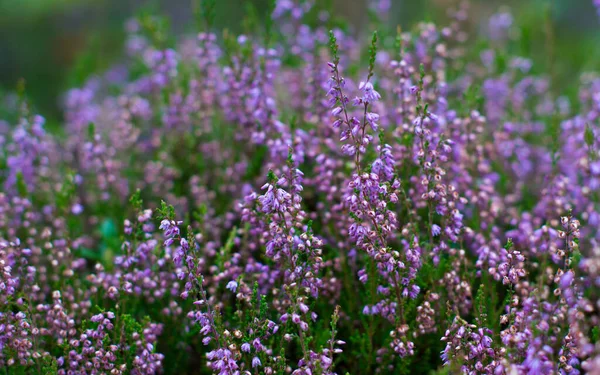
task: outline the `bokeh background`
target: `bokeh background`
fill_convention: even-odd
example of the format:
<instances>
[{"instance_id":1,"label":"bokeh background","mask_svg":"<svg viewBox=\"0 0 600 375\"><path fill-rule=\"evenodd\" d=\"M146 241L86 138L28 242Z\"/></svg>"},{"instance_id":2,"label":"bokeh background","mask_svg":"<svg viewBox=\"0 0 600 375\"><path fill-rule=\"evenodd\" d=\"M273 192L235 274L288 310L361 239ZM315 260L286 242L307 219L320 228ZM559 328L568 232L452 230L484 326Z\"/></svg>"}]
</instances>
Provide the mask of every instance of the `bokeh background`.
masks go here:
<instances>
[{"instance_id":1,"label":"bokeh background","mask_svg":"<svg viewBox=\"0 0 600 375\"><path fill-rule=\"evenodd\" d=\"M61 118L60 94L70 87L81 84L86 77L95 72L104 70L120 58L124 36L124 22L144 8L151 7L169 17L173 31L180 33L192 30L191 0L0 0L0 94L13 91L19 79L24 77L30 101L51 121L58 122ZM549 15L552 22L555 41L556 60L561 60L558 76L564 80L574 79L584 69L599 69L600 20L590 0L471 0L471 28L483 28L491 15L504 8L510 9L521 32L530 35L523 43L532 43L521 47L541 63L548 59L545 46L538 45ZM453 0L392 0L392 10L389 16L389 24L398 24L408 29L418 21L439 19ZM259 9L264 7L267 0L219 0L216 23L219 28L238 29L248 2L252 2ZM357 33L363 32L368 24L365 0L334 0L339 13L347 19Z\"/></svg>"}]
</instances>

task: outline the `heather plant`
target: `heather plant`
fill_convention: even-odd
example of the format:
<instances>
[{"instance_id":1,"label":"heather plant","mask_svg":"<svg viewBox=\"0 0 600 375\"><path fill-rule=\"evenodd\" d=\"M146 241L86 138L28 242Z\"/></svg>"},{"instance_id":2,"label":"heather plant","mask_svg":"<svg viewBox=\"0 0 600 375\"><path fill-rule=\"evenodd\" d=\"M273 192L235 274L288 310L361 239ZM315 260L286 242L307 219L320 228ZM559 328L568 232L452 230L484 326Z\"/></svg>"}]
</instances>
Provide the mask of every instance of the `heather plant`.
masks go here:
<instances>
[{"instance_id":1,"label":"heather plant","mask_svg":"<svg viewBox=\"0 0 600 375\"><path fill-rule=\"evenodd\" d=\"M370 27L379 29L368 39L355 36L327 1L271 0L265 16L250 7L242 34L218 33L213 25L216 0L204 0L194 8L200 33L173 37L164 18L147 12L127 23L126 49L120 65L94 76L64 95L65 121L61 128L51 132L29 103L23 86L5 106L6 118L0 125L0 367L5 374L424 374L600 374L600 194L600 143L600 77L595 71L581 75L577 96L560 95L553 89L553 73L537 69L532 58L512 53L520 37L512 15L505 10L493 15L478 34L469 30L470 2L458 1L440 25L422 22L407 32L386 26L390 1L369 1Z\"/></svg>"}]
</instances>

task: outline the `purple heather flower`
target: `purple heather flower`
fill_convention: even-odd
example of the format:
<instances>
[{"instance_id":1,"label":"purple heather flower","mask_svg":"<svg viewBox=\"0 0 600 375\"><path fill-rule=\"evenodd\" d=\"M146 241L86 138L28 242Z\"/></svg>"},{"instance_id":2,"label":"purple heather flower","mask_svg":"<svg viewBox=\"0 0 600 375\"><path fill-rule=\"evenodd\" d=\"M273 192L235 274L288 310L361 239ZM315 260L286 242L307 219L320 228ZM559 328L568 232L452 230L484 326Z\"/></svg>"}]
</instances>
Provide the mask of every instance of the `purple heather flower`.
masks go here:
<instances>
[{"instance_id":1,"label":"purple heather flower","mask_svg":"<svg viewBox=\"0 0 600 375\"><path fill-rule=\"evenodd\" d=\"M93 322L101 322L104 318L103 314L98 314L93 316L89 319Z\"/></svg>"},{"instance_id":2,"label":"purple heather flower","mask_svg":"<svg viewBox=\"0 0 600 375\"><path fill-rule=\"evenodd\" d=\"M554 76L544 73L530 56L514 56L508 47L516 21L504 10L492 16L482 29L490 42L480 56L466 55L474 40L467 1L458 2L441 26L426 22L398 35L397 43L372 45L369 61L362 61L362 42L338 28L331 32L331 55L319 48L328 42L327 26L334 16L314 1L277 0L272 14L277 41L270 49L258 35L233 35L223 43L211 32L183 36L166 49L164 30L153 16L129 23L124 62L65 94L64 133L46 132L43 121L19 95L0 95L0 105L10 121L0 119L0 160L0 307L0 344L0 367L31 374L42 359L55 362L58 375L92 373L151 375L169 372L162 360L200 339L205 368L191 371L230 375L254 372L274 374L283 363L292 375L332 375L347 367L356 367L357 356L343 354L338 337L351 331L360 315L367 315L375 328L370 373L396 373L398 364L437 333L444 332L441 359L447 371L469 374L561 374L600 373L600 347L594 343L600 285L600 143L597 136L600 117L600 78L595 71L576 78L580 90L567 98L554 96ZM139 207L139 199L128 200L136 191L152 209L163 199L171 203L167 218L156 224L153 210ZM507 297L496 315L479 311L480 300L498 292ZM391 0L368 0L368 6L385 21ZM110 223L124 214L122 244ZM176 346L163 342L162 325L168 324ZM334 309L329 332L316 332ZM350 353L361 349L352 334L347 339ZM407 369L417 371L421 363L415 356ZM453 320L442 319L438 312L447 307ZM176 217L186 217L185 236ZM140 318L148 313L157 323ZM497 335L486 327L500 327ZM591 0L600 11L600 0Z\"/></svg>"},{"instance_id":3,"label":"purple heather flower","mask_svg":"<svg viewBox=\"0 0 600 375\"><path fill-rule=\"evenodd\" d=\"M574 279L574 275L572 271L568 270L570 271L565 272L560 279L560 283L559 284L562 289L566 289L570 287Z\"/></svg>"},{"instance_id":4,"label":"purple heather flower","mask_svg":"<svg viewBox=\"0 0 600 375\"><path fill-rule=\"evenodd\" d=\"M359 85L359 90L363 91L363 97L362 99L364 102L371 103L375 102L381 99L381 95L376 91L375 91L373 86L371 82L361 82Z\"/></svg>"},{"instance_id":5,"label":"purple heather flower","mask_svg":"<svg viewBox=\"0 0 600 375\"><path fill-rule=\"evenodd\" d=\"M83 211L83 206L80 204L76 204L72 206L71 212L75 215L80 215Z\"/></svg>"},{"instance_id":6,"label":"purple heather flower","mask_svg":"<svg viewBox=\"0 0 600 375\"><path fill-rule=\"evenodd\" d=\"M305 304L304 303L300 303L299 306L300 311L304 314L305 314L309 311L309 307Z\"/></svg>"},{"instance_id":7,"label":"purple heather flower","mask_svg":"<svg viewBox=\"0 0 600 375\"><path fill-rule=\"evenodd\" d=\"M238 286L238 284L237 282L232 280L232 281L229 282L226 287L228 289L232 292L235 293Z\"/></svg>"}]
</instances>

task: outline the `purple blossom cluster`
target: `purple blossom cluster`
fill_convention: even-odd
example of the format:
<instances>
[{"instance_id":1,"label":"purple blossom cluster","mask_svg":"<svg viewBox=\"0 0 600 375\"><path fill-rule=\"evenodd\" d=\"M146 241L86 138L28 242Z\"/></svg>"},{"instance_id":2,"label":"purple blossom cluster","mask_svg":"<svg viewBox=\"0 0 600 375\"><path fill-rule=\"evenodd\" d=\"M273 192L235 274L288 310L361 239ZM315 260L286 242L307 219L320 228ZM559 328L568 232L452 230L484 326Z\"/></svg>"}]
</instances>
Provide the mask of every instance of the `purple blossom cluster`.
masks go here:
<instances>
[{"instance_id":1,"label":"purple blossom cluster","mask_svg":"<svg viewBox=\"0 0 600 375\"><path fill-rule=\"evenodd\" d=\"M11 124L0 128L0 365L7 373L88 374L283 374L306 375L422 373L511 374L600 374L600 156L600 74L583 73L576 96L557 95L552 74L538 73L531 58L511 55L511 43L519 43L514 17L503 9L473 33L469 1L459 1L440 24L420 23L410 32L390 30L384 22L392 1L369 1L369 9L381 28L368 43L336 25L336 13L319 1L277 0L264 23L249 18L245 34L216 33L211 22L215 1L203 1L199 9L203 32L171 40L160 17L144 14L127 24L126 52L121 64L68 91L64 97L65 120L61 132L46 130L44 117L35 114L22 92Z\"/></svg>"}]
</instances>

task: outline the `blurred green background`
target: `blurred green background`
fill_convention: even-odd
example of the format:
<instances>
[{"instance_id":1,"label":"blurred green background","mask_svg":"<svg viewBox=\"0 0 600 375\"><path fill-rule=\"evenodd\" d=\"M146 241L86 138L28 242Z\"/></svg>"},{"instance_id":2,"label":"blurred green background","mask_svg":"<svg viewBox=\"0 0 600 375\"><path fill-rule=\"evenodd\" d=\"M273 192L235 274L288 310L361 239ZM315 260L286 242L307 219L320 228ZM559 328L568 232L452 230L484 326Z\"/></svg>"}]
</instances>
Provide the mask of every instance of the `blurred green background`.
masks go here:
<instances>
[{"instance_id":1,"label":"blurred green background","mask_svg":"<svg viewBox=\"0 0 600 375\"><path fill-rule=\"evenodd\" d=\"M150 2L138 0L0 0L0 93L13 91L20 77L25 79L28 94L36 109L55 122L61 119L60 101L62 93L70 87L81 83L82 79L93 72L103 70L119 59L124 38L124 22ZM599 69L600 20L590 0L472 0L472 28L482 28L491 14L504 7L510 9L518 26L528 35L526 50L542 63L546 58L544 43L544 25L548 8L550 9L556 44L556 59L561 62L561 73L565 80L574 78L581 71L587 69ZM401 24L405 30L420 20L439 20L454 0L393 0L389 20L390 24ZM191 29L191 0L155 0L151 4L170 18L173 32L180 33ZM239 29L247 2L253 2L259 9L264 7L266 0L219 0L216 23L219 28ZM334 0L340 15L346 17L359 31L367 25L366 0Z\"/></svg>"}]
</instances>

